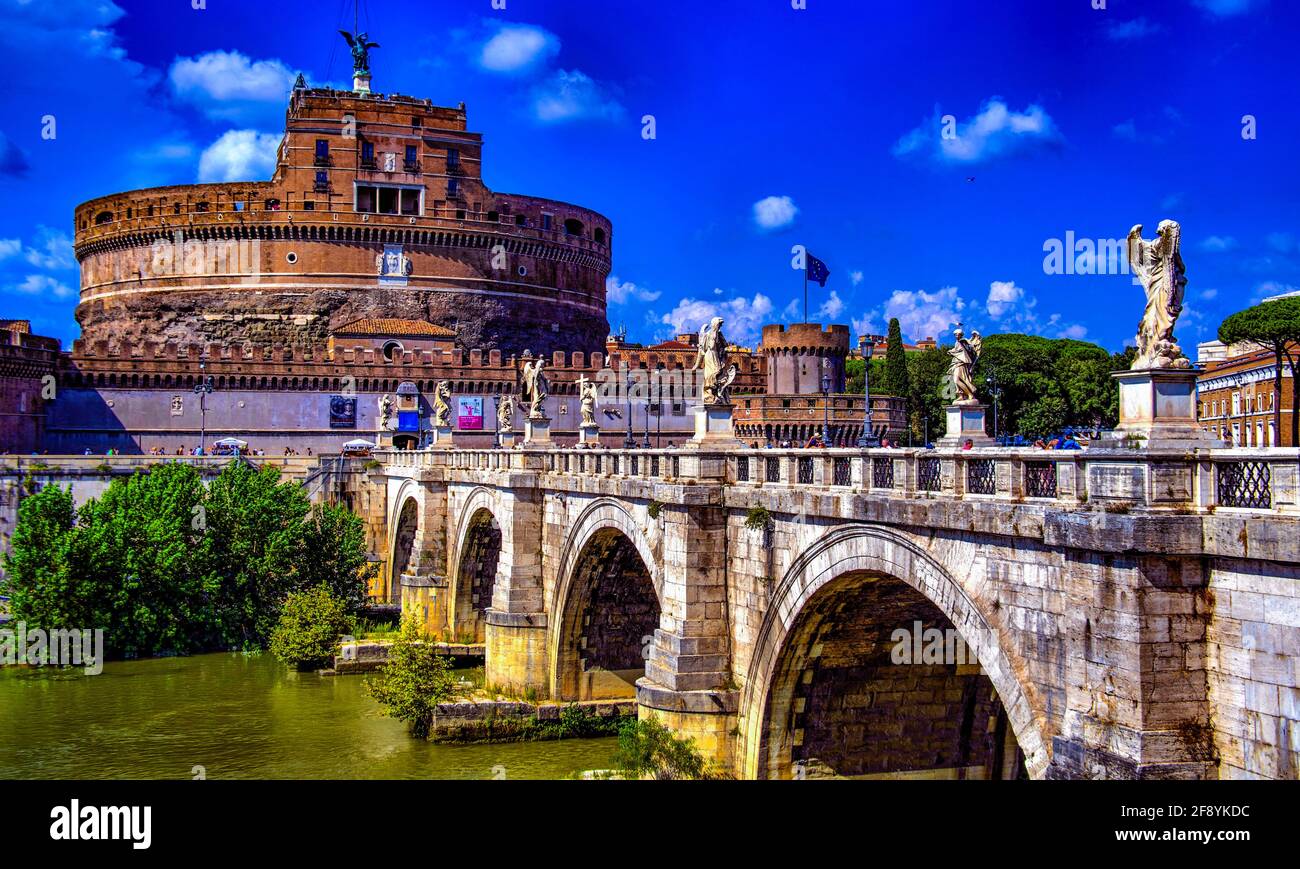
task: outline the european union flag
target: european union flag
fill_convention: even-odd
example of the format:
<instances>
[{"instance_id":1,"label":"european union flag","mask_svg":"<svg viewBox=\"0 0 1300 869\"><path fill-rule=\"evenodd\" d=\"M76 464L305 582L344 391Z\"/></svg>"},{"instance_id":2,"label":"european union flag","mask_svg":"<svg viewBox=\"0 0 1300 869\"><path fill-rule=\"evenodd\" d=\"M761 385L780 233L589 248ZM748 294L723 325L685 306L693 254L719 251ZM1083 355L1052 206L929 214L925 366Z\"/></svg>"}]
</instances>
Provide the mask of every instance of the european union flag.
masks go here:
<instances>
[{"instance_id":1,"label":"european union flag","mask_svg":"<svg viewBox=\"0 0 1300 869\"><path fill-rule=\"evenodd\" d=\"M809 280L817 282L819 286L824 287L830 273L824 262L809 253L805 253L806 261L805 269Z\"/></svg>"}]
</instances>

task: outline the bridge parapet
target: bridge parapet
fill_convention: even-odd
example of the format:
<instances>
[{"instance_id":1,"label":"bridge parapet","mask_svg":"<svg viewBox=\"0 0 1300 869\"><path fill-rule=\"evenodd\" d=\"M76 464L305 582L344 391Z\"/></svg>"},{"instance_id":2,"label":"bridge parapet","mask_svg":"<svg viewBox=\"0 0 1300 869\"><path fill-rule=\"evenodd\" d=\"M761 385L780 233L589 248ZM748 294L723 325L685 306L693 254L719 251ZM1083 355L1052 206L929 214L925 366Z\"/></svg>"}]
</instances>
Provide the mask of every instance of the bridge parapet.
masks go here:
<instances>
[{"instance_id":1,"label":"bridge parapet","mask_svg":"<svg viewBox=\"0 0 1300 869\"><path fill-rule=\"evenodd\" d=\"M723 484L747 488L788 487L834 492L857 491L907 499L1012 502L1074 509L1087 502L1115 514L1138 508L1184 514L1223 511L1300 514L1300 451L1292 449L1165 451L1123 450L1047 451L1030 449L1000 448L973 450L875 449L748 449L714 452L684 449L648 450L599 449L387 451L377 457L395 471L440 468L453 476L460 472L506 471L693 484Z\"/></svg>"}]
</instances>

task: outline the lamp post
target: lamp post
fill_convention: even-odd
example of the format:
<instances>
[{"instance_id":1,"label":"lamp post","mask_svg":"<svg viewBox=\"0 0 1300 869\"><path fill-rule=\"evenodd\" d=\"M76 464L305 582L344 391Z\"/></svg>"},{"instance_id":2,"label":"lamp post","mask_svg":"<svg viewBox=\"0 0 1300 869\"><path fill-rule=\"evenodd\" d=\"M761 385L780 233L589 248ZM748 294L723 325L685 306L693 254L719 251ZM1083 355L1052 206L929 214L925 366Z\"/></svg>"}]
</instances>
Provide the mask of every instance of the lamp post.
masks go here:
<instances>
[{"instance_id":1,"label":"lamp post","mask_svg":"<svg viewBox=\"0 0 1300 869\"><path fill-rule=\"evenodd\" d=\"M627 379L626 383L627 395L627 429L624 446L625 449L633 449L636 445L633 427L632 406L631 392L632 392L633 377L630 366L627 371Z\"/></svg>"},{"instance_id":2,"label":"lamp post","mask_svg":"<svg viewBox=\"0 0 1300 869\"><path fill-rule=\"evenodd\" d=\"M864 337L860 344L862 351L864 362L864 411L863 432L857 443L859 448L871 447L874 437L872 432L870 384L870 364L874 349L874 342L868 337Z\"/></svg>"},{"instance_id":3,"label":"lamp post","mask_svg":"<svg viewBox=\"0 0 1300 869\"><path fill-rule=\"evenodd\" d=\"M823 370L821 382L823 397L824 419L822 433L822 446L825 448L830 446L829 411L829 399L831 388L831 376L828 368L829 360L824 358L823 361Z\"/></svg>"},{"instance_id":4,"label":"lamp post","mask_svg":"<svg viewBox=\"0 0 1300 869\"><path fill-rule=\"evenodd\" d=\"M206 438L206 395L214 392L213 380L211 376L206 374L206 354L200 358L200 366L201 374L199 383L195 385L193 391L200 397L201 428L199 450L200 455L206 456L205 442Z\"/></svg>"}]
</instances>

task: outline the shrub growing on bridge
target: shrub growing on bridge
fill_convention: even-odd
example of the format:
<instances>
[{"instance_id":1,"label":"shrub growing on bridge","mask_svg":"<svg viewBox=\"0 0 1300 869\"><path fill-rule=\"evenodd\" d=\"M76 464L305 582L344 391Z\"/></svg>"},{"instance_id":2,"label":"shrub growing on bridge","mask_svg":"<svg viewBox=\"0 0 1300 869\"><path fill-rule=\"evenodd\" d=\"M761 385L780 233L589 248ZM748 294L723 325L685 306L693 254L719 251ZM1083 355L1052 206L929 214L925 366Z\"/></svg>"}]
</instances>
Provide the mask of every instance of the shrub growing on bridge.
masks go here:
<instances>
[{"instance_id":1,"label":"shrub growing on bridge","mask_svg":"<svg viewBox=\"0 0 1300 869\"><path fill-rule=\"evenodd\" d=\"M626 779L640 779L648 776L659 780L692 779L705 778L705 761L692 740L680 738L654 717L644 719L629 719L620 727L618 748L613 760L614 768Z\"/></svg>"},{"instance_id":2,"label":"shrub growing on bridge","mask_svg":"<svg viewBox=\"0 0 1300 869\"><path fill-rule=\"evenodd\" d=\"M406 722L413 736L428 738L437 705L454 697L456 680L449 658L438 655L434 643L424 636L413 614L403 619L401 632L389 648L388 657L377 677L367 680L367 688L387 715Z\"/></svg>"}]
</instances>

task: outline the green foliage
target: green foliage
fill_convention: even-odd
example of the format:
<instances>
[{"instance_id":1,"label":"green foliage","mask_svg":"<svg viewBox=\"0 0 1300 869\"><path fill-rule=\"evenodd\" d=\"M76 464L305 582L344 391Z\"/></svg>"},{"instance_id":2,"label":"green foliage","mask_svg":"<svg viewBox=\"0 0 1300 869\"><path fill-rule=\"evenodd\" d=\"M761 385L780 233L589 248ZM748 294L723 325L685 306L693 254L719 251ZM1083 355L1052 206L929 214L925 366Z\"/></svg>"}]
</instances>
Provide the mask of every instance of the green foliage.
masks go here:
<instances>
[{"instance_id":1,"label":"green foliage","mask_svg":"<svg viewBox=\"0 0 1300 869\"><path fill-rule=\"evenodd\" d=\"M865 389L865 381L864 377L865 361L860 358L847 359L845 364L846 382L845 390L848 394L859 395L863 394ZM871 386L873 395L881 395L888 394L882 387L885 374L885 360L876 358L871 360Z\"/></svg>"},{"instance_id":2,"label":"green foliage","mask_svg":"<svg viewBox=\"0 0 1300 869\"><path fill-rule=\"evenodd\" d=\"M1054 339L1018 334L1001 334L986 336L975 376L979 398L989 404L993 403L992 385L986 379L994 374L999 389L998 412L1001 431L1029 436L1056 434L1065 426L1110 427L1118 421L1118 391L1111 376L1117 360L1098 345L1069 339Z\"/></svg>"},{"instance_id":3,"label":"green foliage","mask_svg":"<svg viewBox=\"0 0 1300 869\"><path fill-rule=\"evenodd\" d=\"M316 669L322 666L332 657L339 638L355 630L356 618L351 614L348 602L332 594L327 586L320 585L307 590L291 592L284 602L279 620L270 637L270 651L283 662L300 669Z\"/></svg>"},{"instance_id":4,"label":"green foliage","mask_svg":"<svg viewBox=\"0 0 1300 869\"><path fill-rule=\"evenodd\" d=\"M454 696L456 680L449 659L437 655L435 645L423 636L416 618L412 615L404 618L401 632L389 648L388 658L376 677L367 680L367 688L388 716L404 721L414 736L428 738L437 705Z\"/></svg>"},{"instance_id":5,"label":"green foliage","mask_svg":"<svg viewBox=\"0 0 1300 869\"><path fill-rule=\"evenodd\" d=\"M648 776L662 780L693 779L705 778L705 766L703 757L695 746L693 739L683 739L674 735L672 731L652 716L642 720L629 719L620 727L618 748L611 764L624 778L639 779Z\"/></svg>"},{"instance_id":6,"label":"green foliage","mask_svg":"<svg viewBox=\"0 0 1300 869\"><path fill-rule=\"evenodd\" d=\"M664 505L660 502L656 500L652 500L648 505L647 512L650 519L654 520L658 519Z\"/></svg>"},{"instance_id":7,"label":"green foliage","mask_svg":"<svg viewBox=\"0 0 1300 869\"><path fill-rule=\"evenodd\" d=\"M943 382L949 368L949 358L945 348L933 348L907 354L909 385L909 405L911 427L917 442L922 443L925 436L926 418L929 423L929 433L932 440L936 440L941 436L944 423L944 406L952 402L942 395Z\"/></svg>"},{"instance_id":8,"label":"green foliage","mask_svg":"<svg viewBox=\"0 0 1300 869\"><path fill-rule=\"evenodd\" d=\"M5 556L5 594L10 596L13 617L47 629L103 627L108 653L121 656L195 652L214 648L259 648L266 645L287 594L324 584L352 610L364 600L367 575L361 520L336 507L312 507L300 485L279 482L275 469L256 470L234 461L206 489L196 469L185 463L163 463L131 476L114 479L99 500L89 501L74 513L70 494L50 485L22 501L9 555Z\"/></svg>"},{"instance_id":9,"label":"green foliage","mask_svg":"<svg viewBox=\"0 0 1300 869\"><path fill-rule=\"evenodd\" d=\"M771 515L767 509L760 505L752 507L748 510L744 524L745 527L750 530L767 530L773 523Z\"/></svg>"},{"instance_id":10,"label":"green foliage","mask_svg":"<svg viewBox=\"0 0 1300 869\"><path fill-rule=\"evenodd\" d=\"M903 345L900 324L898 318L892 318L889 323L886 346L887 347L881 380L881 390L884 394L909 398L910 388L909 374L906 354Z\"/></svg>"}]
</instances>

